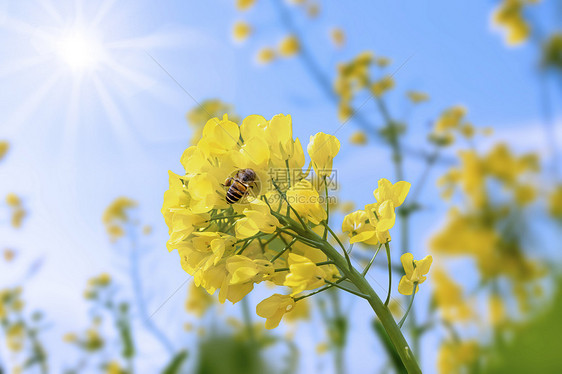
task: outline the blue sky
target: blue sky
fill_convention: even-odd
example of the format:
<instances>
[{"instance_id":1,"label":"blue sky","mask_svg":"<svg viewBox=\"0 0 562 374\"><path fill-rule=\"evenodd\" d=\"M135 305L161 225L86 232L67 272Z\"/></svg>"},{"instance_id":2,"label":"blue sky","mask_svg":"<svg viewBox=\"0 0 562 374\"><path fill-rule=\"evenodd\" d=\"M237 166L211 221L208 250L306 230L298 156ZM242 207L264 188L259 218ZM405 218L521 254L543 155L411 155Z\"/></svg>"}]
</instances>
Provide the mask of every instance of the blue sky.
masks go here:
<instances>
[{"instance_id":1,"label":"blue sky","mask_svg":"<svg viewBox=\"0 0 562 374\"><path fill-rule=\"evenodd\" d=\"M164 246L167 232L159 212L169 169L181 172L180 157L191 135L184 114L199 101L215 97L234 105L240 115L261 114L268 118L278 113L292 114L295 134L306 144L309 135L322 131L332 133L340 127L335 109L297 58L279 61L270 66L257 66L253 57L260 47L275 45L286 33L272 1L258 1L257 6L244 14L236 11L232 1L200 2L174 1L102 1L97 4L41 0L24 2L0 1L0 81L0 137L14 144L9 156L0 167L0 195L14 190L23 195L31 214L23 230L16 233L1 227L2 245L21 249L23 262L44 257L44 264L36 279L28 283L28 295L34 306L45 308L57 327L48 333L51 340L61 333L84 326L86 317L81 295L86 279L102 271L121 272L126 266L125 258L107 240L100 218L104 209L116 196L128 195L140 201L142 221L154 226L149 260L156 265L147 284L151 294L150 309L155 309L185 278L175 254L168 255ZM416 2L365 1L325 3L317 20L309 20L300 9L289 6L295 22L324 73L333 79L337 62L348 60L364 49L389 57L395 62L390 71L409 59L396 76L397 86L388 101L397 118L410 109L402 93L410 88L428 92L433 100L412 112L408 145L423 144L428 122L450 105L463 104L469 108L469 119L478 126L494 126L497 138L513 141L518 149L544 149L536 65L536 48L530 45L515 49L506 48L499 34L490 29L489 18L494 1L450 2L445 0ZM358 207L370 202L376 182L381 177L393 178L387 148L378 144L356 149L345 141L356 128L353 120L337 131L343 145L336 164L342 185L341 198L356 200ZM107 48L111 64L101 64L95 73L76 74L58 58L40 37L92 23L99 21L92 29ZM425 242L443 211L436 210L417 220L411 237L419 239L413 253L425 253ZM178 329L170 321L183 321L183 295L177 295L157 315L170 332ZM232 42L230 32L233 23L240 18L253 24L257 34L242 46ZM348 42L340 52L333 48L328 37L331 27L344 28ZM535 11L533 16L548 24L553 10L547 3ZM383 123L370 102L361 111L376 123ZM420 164L409 159L407 175L415 182ZM1 285L11 282L21 269L0 273ZM432 183L426 187L425 200L436 201L437 192ZM370 353L363 348L350 353L350 360ZM150 56L152 56L190 95L186 94ZM552 87L552 102L560 102L560 94ZM357 305L353 311L360 317L368 310ZM428 351L426 361L431 369L432 353ZM562 134L557 121L559 145ZM60 353L54 359L63 363Z\"/></svg>"}]
</instances>

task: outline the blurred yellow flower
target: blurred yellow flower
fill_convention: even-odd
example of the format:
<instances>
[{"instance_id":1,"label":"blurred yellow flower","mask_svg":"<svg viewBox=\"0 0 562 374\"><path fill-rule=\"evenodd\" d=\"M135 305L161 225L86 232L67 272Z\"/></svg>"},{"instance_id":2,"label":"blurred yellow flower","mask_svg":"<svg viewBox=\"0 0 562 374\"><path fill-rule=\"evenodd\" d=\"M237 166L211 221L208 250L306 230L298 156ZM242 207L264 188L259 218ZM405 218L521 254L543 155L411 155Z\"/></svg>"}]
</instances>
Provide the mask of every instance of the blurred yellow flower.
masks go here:
<instances>
[{"instance_id":1,"label":"blurred yellow flower","mask_svg":"<svg viewBox=\"0 0 562 374\"><path fill-rule=\"evenodd\" d=\"M6 331L6 344L8 349L14 352L18 352L22 350L24 345L26 332L25 330L25 326L22 322L18 322L9 326Z\"/></svg>"},{"instance_id":2,"label":"blurred yellow flower","mask_svg":"<svg viewBox=\"0 0 562 374\"><path fill-rule=\"evenodd\" d=\"M394 84L394 79L390 76L386 76L381 79L371 84L371 92L376 98L383 96L385 93L394 88L395 82Z\"/></svg>"},{"instance_id":3,"label":"blurred yellow flower","mask_svg":"<svg viewBox=\"0 0 562 374\"><path fill-rule=\"evenodd\" d=\"M341 48L345 43L345 35L344 31L340 28L334 28L330 31L330 35L333 43L336 47Z\"/></svg>"},{"instance_id":4,"label":"blurred yellow flower","mask_svg":"<svg viewBox=\"0 0 562 374\"><path fill-rule=\"evenodd\" d=\"M441 345L437 360L437 364L439 372L445 374L470 372L471 365L477 360L479 354L478 349L478 342L471 340L470 341L458 342L445 342Z\"/></svg>"},{"instance_id":5,"label":"blurred yellow flower","mask_svg":"<svg viewBox=\"0 0 562 374\"><path fill-rule=\"evenodd\" d=\"M247 10L254 6L256 0L236 0L236 6L238 10L242 11Z\"/></svg>"},{"instance_id":6,"label":"blurred yellow flower","mask_svg":"<svg viewBox=\"0 0 562 374\"><path fill-rule=\"evenodd\" d=\"M428 278L424 276L429 272L433 260L431 254L420 260L414 260L412 253L404 253L400 259L406 274L402 277L398 286L398 291L404 295L410 295L414 292L418 292L419 284L423 283ZM415 291L413 290L415 285Z\"/></svg>"},{"instance_id":7,"label":"blurred yellow flower","mask_svg":"<svg viewBox=\"0 0 562 374\"><path fill-rule=\"evenodd\" d=\"M282 39L278 47L278 51L280 56L287 57L291 57L300 52L300 45L299 41L295 35L289 35Z\"/></svg>"},{"instance_id":8,"label":"blurred yellow flower","mask_svg":"<svg viewBox=\"0 0 562 374\"><path fill-rule=\"evenodd\" d=\"M75 343L78 339L77 335L74 333L67 333L63 335L63 341L66 343Z\"/></svg>"},{"instance_id":9,"label":"blurred yellow flower","mask_svg":"<svg viewBox=\"0 0 562 374\"><path fill-rule=\"evenodd\" d=\"M432 274L432 282L434 286L434 293L437 306L444 319L449 322L465 321L472 317L472 311L467 301L464 296L462 288L441 268L436 268Z\"/></svg>"},{"instance_id":10,"label":"blurred yellow flower","mask_svg":"<svg viewBox=\"0 0 562 374\"><path fill-rule=\"evenodd\" d=\"M367 136L364 131L358 130L352 134L350 138L350 142L353 144L359 145L363 145L367 144Z\"/></svg>"},{"instance_id":11,"label":"blurred yellow flower","mask_svg":"<svg viewBox=\"0 0 562 374\"><path fill-rule=\"evenodd\" d=\"M495 11L492 18L493 24L505 30L506 38L506 43L513 46L520 45L528 39L531 33L531 28L528 22L524 18L523 13L525 6L537 2L533 0L504 0Z\"/></svg>"},{"instance_id":12,"label":"blurred yellow flower","mask_svg":"<svg viewBox=\"0 0 562 374\"><path fill-rule=\"evenodd\" d=\"M201 318L205 313L213 304L213 298L202 288L197 286L192 282L188 290L187 294L187 298L185 303L185 307L187 311L192 313Z\"/></svg>"},{"instance_id":13,"label":"blurred yellow flower","mask_svg":"<svg viewBox=\"0 0 562 374\"><path fill-rule=\"evenodd\" d=\"M232 34L235 41L239 42L243 42L244 41L249 37L252 32L252 28L247 22L241 21L237 21L234 25L232 30Z\"/></svg>"},{"instance_id":14,"label":"blurred yellow flower","mask_svg":"<svg viewBox=\"0 0 562 374\"><path fill-rule=\"evenodd\" d=\"M288 295L275 294L257 304L256 311L257 315L263 318L266 318L265 329L272 329L278 326L284 314L292 311L295 305L294 299Z\"/></svg>"},{"instance_id":15,"label":"blurred yellow flower","mask_svg":"<svg viewBox=\"0 0 562 374\"><path fill-rule=\"evenodd\" d=\"M258 51L256 58L257 62L261 64L267 64L272 62L276 57L276 53L274 49L268 47L264 47Z\"/></svg>"},{"instance_id":16,"label":"blurred yellow flower","mask_svg":"<svg viewBox=\"0 0 562 374\"><path fill-rule=\"evenodd\" d=\"M137 206L137 202L127 197L118 197L107 207L103 214L102 220L105 226L111 241L113 242L125 235L124 227L130 220L128 212L131 209Z\"/></svg>"},{"instance_id":17,"label":"blurred yellow flower","mask_svg":"<svg viewBox=\"0 0 562 374\"><path fill-rule=\"evenodd\" d=\"M7 205L14 208L14 207L18 207L21 206L22 203L20 197L14 193L9 193L6 197L6 199L5 200Z\"/></svg>"},{"instance_id":18,"label":"blurred yellow flower","mask_svg":"<svg viewBox=\"0 0 562 374\"><path fill-rule=\"evenodd\" d=\"M0 162L3 159L9 150L10 146L10 143L6 141L0 141Z\"/></svg>"},{"instance_id":19,"label":"blurred yellow flower","mask_svg":"<svg viewBox=\"0 0 562 374\"><path fill-rule=\"evenodd\" d=\"M407 93L407 97L414 103L420 103L424 102L429 101L429 95L423 92L413 91L408 91Z\"/></svg>"},{"instance_id":20,"label":"blurred yellow flower","mask_svg":"<svg viewBox=\"0 0 562 374\"><path fill-rule=\"evenodd\" d=\"M324 354L329 351L329 344L324 342L316 345L316 349L315 349L317 354L320 355Z\"/></svg>"},{"instance_id":21,"label":"blurred yellow flower","mask_svg":"<svg viewBox=\"0 0 562 374\"><path fill-rule=\"evenodd\" d=\"M13 250L9 249L4 249L3 254L4 259L6 262L10 262L15 258L16 254L17 253Z\"/></svg>"},{"instance_id":22,"label":"blurred yellow flower","mask_svg":"<svg viewBox=\"0 0 562 374\"><path fill-rule=\"evenodd\" d=\"M307 14L310 18L314 18L317 17L320 12L320 6L318 3L314 2L315 3L310 3L307 8Z\"/></svg>"},{"instance_id":23,"label":"blurred yellow flower","mask_svg":"<svg viewBox=\"0 0 562 374\"><path fill-rule=\"evenodd\" d=\"M118 361L114 360L111 360L105 367L105 373L108 374L124 374L125 372L121 367Z\"/></svg>"}]
</instances>

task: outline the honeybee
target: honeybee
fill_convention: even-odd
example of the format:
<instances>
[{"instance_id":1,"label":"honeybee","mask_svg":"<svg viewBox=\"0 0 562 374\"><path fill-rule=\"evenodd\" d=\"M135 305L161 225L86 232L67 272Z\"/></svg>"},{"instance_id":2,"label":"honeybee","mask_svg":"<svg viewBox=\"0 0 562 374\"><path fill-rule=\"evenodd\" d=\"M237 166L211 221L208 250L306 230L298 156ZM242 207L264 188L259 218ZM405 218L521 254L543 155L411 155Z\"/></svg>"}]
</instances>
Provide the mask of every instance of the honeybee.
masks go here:
<instances>
[{"instance_id":1,"label":"honeybee","mask_svg":"<svg viewBox=\"0 0 562 374\"><path fill-rule=\"evenodd\" d=\"M257 176L255 172L251 168L238 170L233 177L229 177L224 184L228 189L226 195L226 200L228 204L233 204L239 201L244 197L248 195L250 189L254 188Z\"/></svg>"}]
</instances>

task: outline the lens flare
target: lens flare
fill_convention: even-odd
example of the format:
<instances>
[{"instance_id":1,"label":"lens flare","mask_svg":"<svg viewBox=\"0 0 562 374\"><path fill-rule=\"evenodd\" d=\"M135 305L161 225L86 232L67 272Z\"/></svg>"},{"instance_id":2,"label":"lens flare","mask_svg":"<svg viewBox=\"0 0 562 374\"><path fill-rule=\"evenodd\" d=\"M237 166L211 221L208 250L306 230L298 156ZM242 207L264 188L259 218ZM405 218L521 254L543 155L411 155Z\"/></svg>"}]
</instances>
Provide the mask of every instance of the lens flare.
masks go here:
<instances>
[{"instance_id":1,"label":"lens flare","mask_svg":"<svg viewBox=\"0 0 562 374\"><path fill-rule=\"evenodd\" d=\"M56 44L56 50L59 58L69 66L73 71L81 71L95 69L99 64L103 57L104 53L101 43L94 36L79 32L72 32L61 38Z\"/></svg>"}]
</instances>

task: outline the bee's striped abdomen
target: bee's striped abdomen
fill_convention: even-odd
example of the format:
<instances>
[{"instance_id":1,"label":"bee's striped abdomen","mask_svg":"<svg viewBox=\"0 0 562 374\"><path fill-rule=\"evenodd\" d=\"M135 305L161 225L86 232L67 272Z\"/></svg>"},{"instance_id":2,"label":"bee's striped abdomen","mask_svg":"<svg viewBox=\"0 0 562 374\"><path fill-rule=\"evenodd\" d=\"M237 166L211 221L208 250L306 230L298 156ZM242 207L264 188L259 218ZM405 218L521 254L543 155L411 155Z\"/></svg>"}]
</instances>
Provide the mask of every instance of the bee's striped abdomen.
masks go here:
<instances>
[{"instance_id":1,"label":"bee's striped abdomen","mask_svg":"<svg viewBox=\"0 0 562 374\"><path fill-rule=\"evenodd\" d=\"M226 195L226 200L229 204L233 204L237 202L245 195L247 191L247 187L243 184L238 181L235 180L229 188Z\"/></svg>"}]
</instances>

